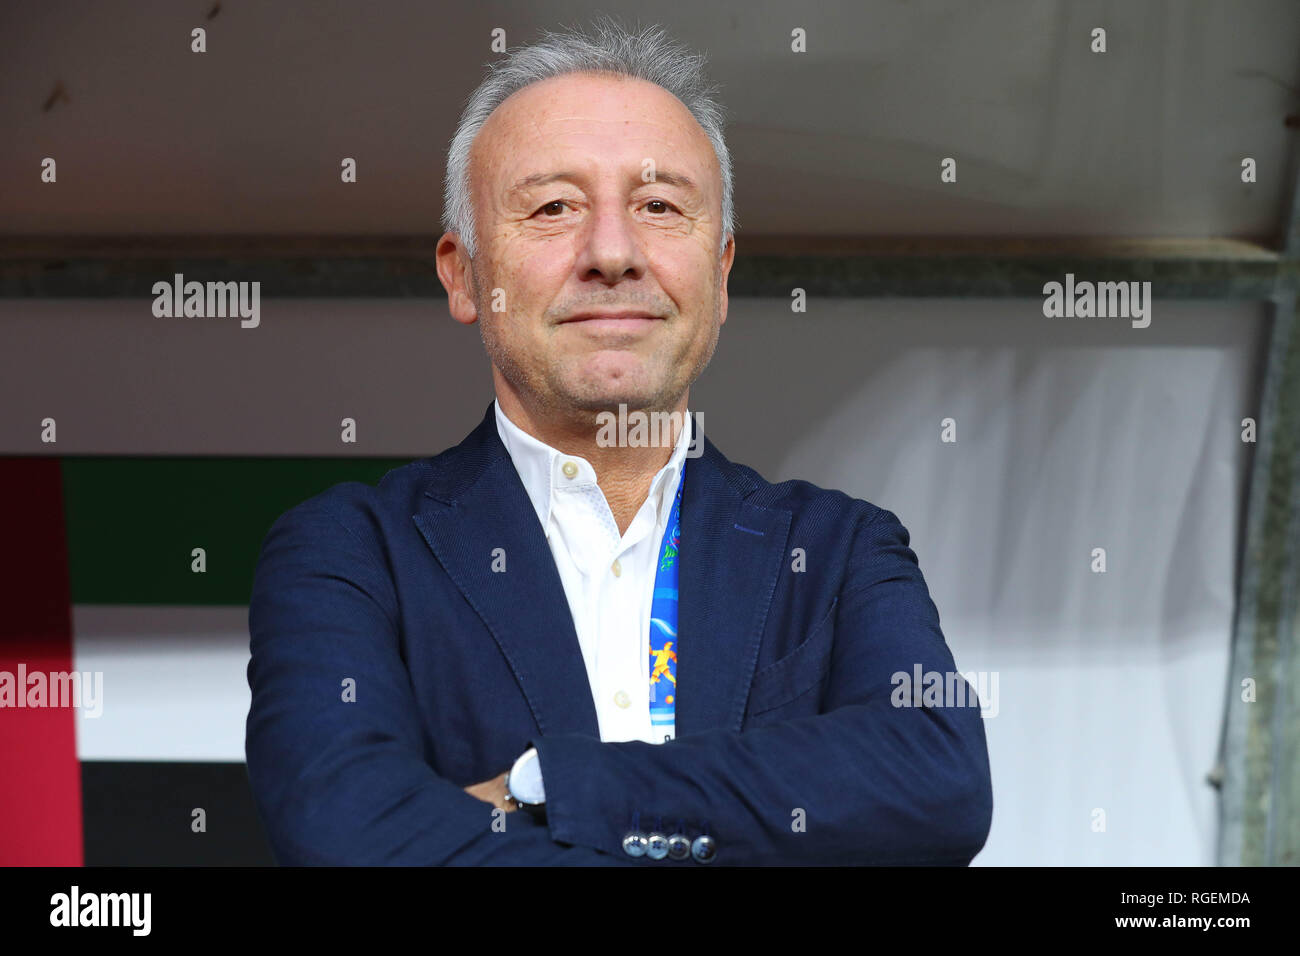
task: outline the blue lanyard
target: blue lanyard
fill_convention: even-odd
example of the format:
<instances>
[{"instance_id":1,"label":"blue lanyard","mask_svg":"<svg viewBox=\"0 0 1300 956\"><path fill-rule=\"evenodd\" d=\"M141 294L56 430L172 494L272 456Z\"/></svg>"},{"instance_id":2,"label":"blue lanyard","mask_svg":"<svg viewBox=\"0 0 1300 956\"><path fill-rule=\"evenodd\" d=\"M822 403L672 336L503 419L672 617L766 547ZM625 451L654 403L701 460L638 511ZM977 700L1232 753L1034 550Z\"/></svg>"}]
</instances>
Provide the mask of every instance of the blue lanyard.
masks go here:
<instances>
[{"instance_id":1,"label":"blue lanyard","mask_svg":"<svg viewBox=\"0 0 1300 956\"><path fill-rule=\"evenodd\" d=\"M649 706L652 729L657 740L668 740L675 736L675 713L678 633L678 560L680 552L680 509L685 470L683 462L672 509L659 550L659 557L654 584L649 632Z\"/></svg>"}]
</instances>

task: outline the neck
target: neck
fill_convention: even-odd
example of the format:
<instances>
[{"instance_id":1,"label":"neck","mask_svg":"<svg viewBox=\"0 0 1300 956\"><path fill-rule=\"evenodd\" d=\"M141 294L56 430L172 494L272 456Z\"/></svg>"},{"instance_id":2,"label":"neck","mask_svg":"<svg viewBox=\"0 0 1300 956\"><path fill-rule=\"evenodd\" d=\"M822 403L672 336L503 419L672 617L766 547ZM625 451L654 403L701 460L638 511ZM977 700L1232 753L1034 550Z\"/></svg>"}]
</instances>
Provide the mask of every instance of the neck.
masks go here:
<instances>
[{"instance_id":1,"label":"neck","mask_svg":"<svg viewBox=\"0 0 1300 956\"><path fill-rule=\"evenodd\" d=\"M628 413L675 412L666 419L671 436L658 435L659 442L641 447L626 447L600 444L599 438L602 430L595 411L576 409L561 410L545 409L523 400L510 389L497 387L497 399L507 418L525 432L564 454L582 457L592 465L600 487L621 533L625 533L647 497L654 477L669 461L685 420L688 394L684 393L672 408L628 409ZM648 441L656 438L647 424ZM630 420L627 427L630 434L632 425Z\"/></svg>"}]
</instances>

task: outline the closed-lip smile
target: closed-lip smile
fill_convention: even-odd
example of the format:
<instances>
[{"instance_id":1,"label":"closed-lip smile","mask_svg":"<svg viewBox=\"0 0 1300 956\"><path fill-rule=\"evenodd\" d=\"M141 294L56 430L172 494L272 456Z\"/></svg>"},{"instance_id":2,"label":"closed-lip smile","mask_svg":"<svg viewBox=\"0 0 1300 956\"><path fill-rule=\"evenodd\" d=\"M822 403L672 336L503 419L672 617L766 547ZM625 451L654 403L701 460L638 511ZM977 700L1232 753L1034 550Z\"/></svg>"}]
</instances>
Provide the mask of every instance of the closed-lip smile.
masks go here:
<instances>
[{"instance_id":1,"label":"closed-lip smile","mask_svg":"<svg viewBox=\"0 0 1300 956\"><path fill-rule=\"evenodd\" d=\"M561 321L561 325L572 322L609 321L655 321L661 318L646 312L588 311L573 315Z\"/></svg>"}]
</instances>

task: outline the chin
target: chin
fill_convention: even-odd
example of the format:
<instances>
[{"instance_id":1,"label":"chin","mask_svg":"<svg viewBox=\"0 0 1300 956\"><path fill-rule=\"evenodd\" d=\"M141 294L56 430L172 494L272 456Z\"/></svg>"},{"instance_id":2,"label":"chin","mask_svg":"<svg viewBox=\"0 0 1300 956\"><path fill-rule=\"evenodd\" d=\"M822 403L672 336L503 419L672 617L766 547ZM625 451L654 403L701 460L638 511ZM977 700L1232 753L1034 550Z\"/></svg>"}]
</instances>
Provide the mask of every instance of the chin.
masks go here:
<instances>
[{"instance_id":1,"label":"chin","mask_svg":"<svg viewBox=\"0 0 1300 956\"><path fill-rule=\"evenodd\" d=\"M668 383L635 383L623 381L618 383L608 382L589 382L580 384L569 393L579 408L595 411L603 410L616 411L620 405L626 406L628 410L655 407L663 403L668 392Z\"/></svg>"},{"instance_id":2,"label":"chin","mask_svg":"<svg viewBox=\"0 0 1300 956\"><path fill-rule=\"evenodd\" d=\"M642 375L621 376L619 381L605 376L600 376L566 384L562 392L575 407L593 411L604 410L616 410L620 404L626 405L629 409L643 407L655 401L662 393L662 386L657 388L651 383L645 382Z\"/></svg>"},{"instance_id":3,"label":"chin","mask_svg":"<svg viewBox=\"0 0 1300 956\"><path fill-rule=\"evenodd\" d=\"M639 392L611 392L602 391L582 393L571 398L573 406L589 412L608 411L616 412L621 404L630 410L643 408L651 404L653 399Z\"/></svg>"}]
</instances>

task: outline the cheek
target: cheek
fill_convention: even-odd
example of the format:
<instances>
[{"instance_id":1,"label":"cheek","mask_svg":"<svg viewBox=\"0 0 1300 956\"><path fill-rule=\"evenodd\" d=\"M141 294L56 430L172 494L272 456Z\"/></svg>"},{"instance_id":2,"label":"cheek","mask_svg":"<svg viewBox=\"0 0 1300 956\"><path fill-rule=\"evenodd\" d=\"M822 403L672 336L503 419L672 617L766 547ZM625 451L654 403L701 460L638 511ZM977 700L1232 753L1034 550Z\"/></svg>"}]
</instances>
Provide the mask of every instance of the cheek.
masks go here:
<instances>
[{"instance_id":1,"label":"cheek","mask_svg":"<svg viewBox=\"0 0 1300 956\"><path fill-rule=\"evenodd\" d=\"M508 251L503 260L502 273L508 288L527 301L548 297L561 286L572 268L574 260L572 251L568 244L560 241L552 241Z\"/></svg>"},{"instance_id":2,"label":"cheek","mask_svg":"<svg viewBox=\"0 0 1300 956\"><path fill-rule=\"evenodd\" d=\"M717 269L712 259L695 244L691 243L658 258L654 263L654 274L664 291L675 300L682 311L697 312L710 308L715 292Z\"/></svg>"}]
</instances>

